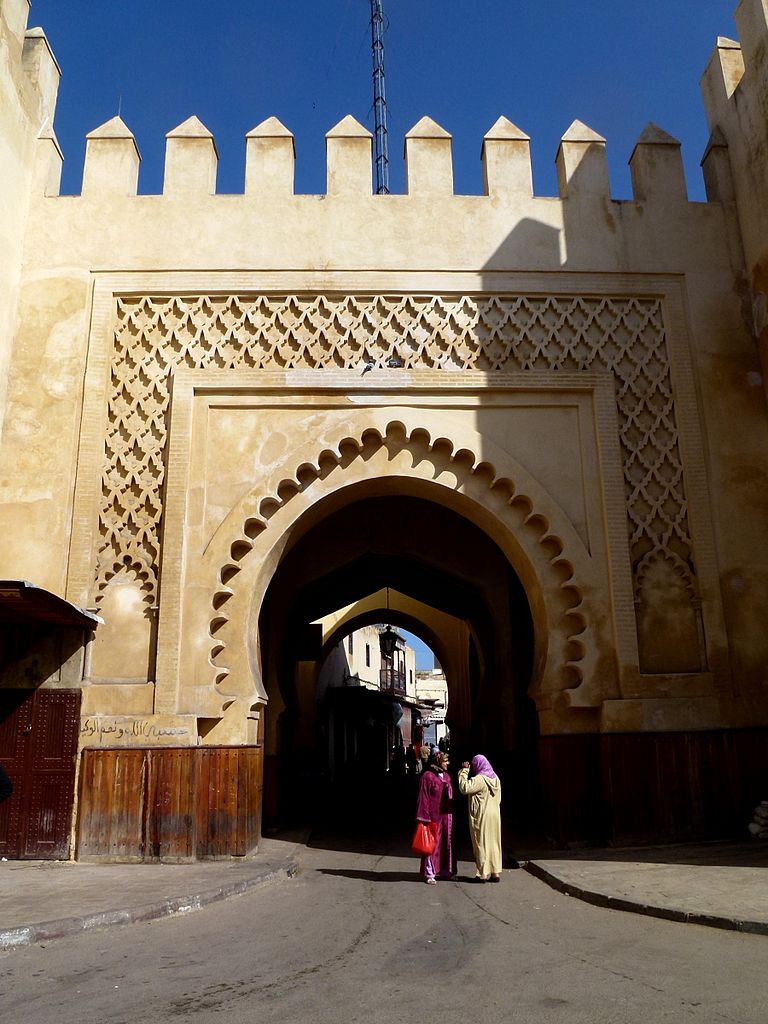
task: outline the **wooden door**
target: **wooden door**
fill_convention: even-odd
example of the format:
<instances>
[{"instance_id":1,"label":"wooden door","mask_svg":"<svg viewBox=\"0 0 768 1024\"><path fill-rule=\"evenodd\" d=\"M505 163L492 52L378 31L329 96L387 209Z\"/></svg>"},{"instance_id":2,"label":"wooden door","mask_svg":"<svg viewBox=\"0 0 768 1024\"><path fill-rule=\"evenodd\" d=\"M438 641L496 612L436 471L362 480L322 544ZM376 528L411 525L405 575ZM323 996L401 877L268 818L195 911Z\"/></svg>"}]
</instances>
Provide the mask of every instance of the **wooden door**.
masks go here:
<instances>
[{"instance_id":1,"label":"wooden door","mask_svg":"<svg viewBox=\"0 0 768 1024\"><path fill-rule=\"evenodd\" d=\"M74 785L81 694L79 690L0 690L0 758L13 783L14 791L10 799L0 805L0 855L12 859L62 859L68 856Z\"/></svg>"}]
</instances>

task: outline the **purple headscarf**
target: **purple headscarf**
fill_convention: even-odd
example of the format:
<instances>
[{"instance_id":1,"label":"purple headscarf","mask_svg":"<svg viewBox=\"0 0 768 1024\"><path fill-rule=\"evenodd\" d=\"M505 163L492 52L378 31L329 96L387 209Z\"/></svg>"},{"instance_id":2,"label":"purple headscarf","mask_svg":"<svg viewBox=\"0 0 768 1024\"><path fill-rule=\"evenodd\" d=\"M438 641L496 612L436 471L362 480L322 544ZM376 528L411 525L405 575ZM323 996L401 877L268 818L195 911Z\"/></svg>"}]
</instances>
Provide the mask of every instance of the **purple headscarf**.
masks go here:
<instances>
[{"instance_id":1,"label":"purple headscarf","mask_svg":"<svg viewBox=\"0 0 768 1024\"><path fill-rule=\"evenodd\" d=\"M481 775L491 779L498 778L487 758L482 755L476 755L471 762L471 768L473 775Z\"/></svg>"}]
</instances>

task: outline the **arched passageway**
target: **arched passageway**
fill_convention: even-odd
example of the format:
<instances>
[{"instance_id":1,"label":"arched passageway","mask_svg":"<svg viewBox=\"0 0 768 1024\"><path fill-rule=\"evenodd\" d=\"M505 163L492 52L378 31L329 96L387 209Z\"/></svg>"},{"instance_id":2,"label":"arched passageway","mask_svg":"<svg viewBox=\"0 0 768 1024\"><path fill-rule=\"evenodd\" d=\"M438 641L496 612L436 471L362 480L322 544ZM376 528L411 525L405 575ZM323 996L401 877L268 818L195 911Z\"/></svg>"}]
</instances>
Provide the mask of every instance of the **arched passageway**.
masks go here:
<instances>
[{"instance_id":1,"label":"arched passageway","mask_svg":"<svg viewBox=\"0 0 768 1024\"><path fill-rule=\"evenodd\" d=\"M455 761L483 749L515 782L517 817L530 819L537 802L537 719L529 691L534 680L534 628L530 605L520 578L497 543L472 520L469 503L463 513L442 505L438 487L424 485L418 494L370 493L370 486L348 487L344 503L336 498L313 507L313 523L286 549L268 587L258 620L263 677L269 699L267 715L266 819L283 819L325 806L323 791L328 782L325 762L328 695L318 691L319 670L330 645L364 622L388 621L421 633L436 650L445 669L449 692L448 716ZM316 620L388 588L396 598L391 608L369 602L364 613L323 637ZM412 613L421 607L421 623ZM367 770L361 753L360 771Z\"/></svg>"},{"instance_id":2,"label":"arched passageway","mask_svg":"<svg viewBox=\"0 0 768 1024\"><path fill-rule=\"evenodd\" d=\"M315 689L322 648L317 622L388 587L429 611L425 625L441 614L461 624L463 643L453 642L453 657L441 657L449 677L451 729L467 754L482 749L504 769L516 798L505 802L528 820L538 808L535 773L541 768L543 812L554 821L572 806L562 782L574 765L592 767L594 759L580 756L585 745L592 753L602 700L616 694L616 666L605 606L605 549L593 537L590 547L551 492L512 456L468 431L452 440L413 424L419 417L405 409L397 420L362 409L351 414L360 423L311 440L292 458L293 473L278 463L267 481L244 491L220 523L195 572L207 584L180 594L189 623L207 623L208 641L179 652L178 664L167 658L167 693L193 679L198 707L206 700L213 723L209 743L240 735L256 720L264 758L264 821L269 824L315 804L324 782L316 755L320 722ZM172 617L165 618L163 635L173 638ZM384 619L384 602L372 607L378 621ZM451 631L437 630L444 644Z\"/></svg>"}]
</instances>

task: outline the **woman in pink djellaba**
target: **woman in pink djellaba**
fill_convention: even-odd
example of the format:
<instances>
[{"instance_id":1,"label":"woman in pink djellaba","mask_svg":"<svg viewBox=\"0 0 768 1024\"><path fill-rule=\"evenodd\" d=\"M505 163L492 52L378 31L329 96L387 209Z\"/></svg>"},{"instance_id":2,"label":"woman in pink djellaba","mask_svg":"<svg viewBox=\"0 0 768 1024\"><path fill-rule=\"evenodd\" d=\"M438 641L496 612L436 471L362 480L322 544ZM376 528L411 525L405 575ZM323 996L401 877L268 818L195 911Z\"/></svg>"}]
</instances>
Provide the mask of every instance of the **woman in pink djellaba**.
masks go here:
<instances>
[{"instance_id":1,"label":"woman in pink djellaba","mask_svg":"<svg viewBox=\"0 0 768 1024\"><path fill-rule=\"evenodd\" d=\"M439 752L434 753L426 770L422 773L416 813L417 821L427 823L435 836L435 846L432 854L421 857L421 878L428 884L436 884L436 879L451 879L455 874L452 850L452 820L453 798L452 785L448 770L449 761L447 753Z\"/></svg>"}]
</instances>

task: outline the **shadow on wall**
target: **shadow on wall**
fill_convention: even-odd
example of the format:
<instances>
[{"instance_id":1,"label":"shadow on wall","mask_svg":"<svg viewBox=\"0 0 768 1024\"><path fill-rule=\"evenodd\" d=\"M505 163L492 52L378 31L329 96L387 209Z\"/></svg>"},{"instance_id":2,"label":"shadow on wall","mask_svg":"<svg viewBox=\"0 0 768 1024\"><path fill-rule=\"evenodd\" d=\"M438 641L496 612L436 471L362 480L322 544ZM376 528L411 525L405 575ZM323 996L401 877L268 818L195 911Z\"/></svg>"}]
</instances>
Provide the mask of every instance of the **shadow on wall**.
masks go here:
<instances>
[{"instance_id":1,"label":"shadow on wall","mask_svg":"<svg viewBox=\"0 0 768 1024\"><path fill-rule=\"evenodd\" d=\"M610 636L592 677L600 680L590 697L573 677L559 684L567 691L536 695L543 736L536 740L542 785L540 815L545 831L557 839L627 841L733 834L737 819L734 806L704 770L690 777L703 748L720 751L716 735L691 750L685 734L648 734L633 744L598 737L603 699L619 697L618 667L629 667L635 677L702 673L707 667L704 625L690 530L675 400L664 301L657 284L644 293L620 274L682 273L690 265L690 239L699 237L707 208L688 203L679 143L652 124L641 135L630 159L634 200L621 202L611 199L604 138L576 120L563 137L556 158L559 198L532 198L529 138L503 118L485 138L483 153L486 194L518 219L483 267L483 296L475 299L476 368L487 371L489 385L499 371L547 374L604 376L614 385L619 432L600 453L602 486L611 472L620 481L628 511L619 532L626 574L621 583L625 615L616 611L618 584L606 577L604 591L591 613L634 619L616 650ZM587 508L585 458L578 432L591 429L566 403L538 394L527 410L512 409L505 427L493 408L482 404L477 414L477 434L509 451L538 477L587 543L603 525ZM747 738L739 758L723 749L717 763L732 787L755 776ZM598 652L585 651L576 619L569 641L575 666ZM760 796L747 784L748 793L734 801L740 807ZM628 562L622 545L629 539Z\"/></svg>"},{"instance_id":2,"label":"shadow on wall","mask_svg":"<svg viewBox=\"0 0 768 1024\"><path fill-rule=\"evenodd\" d=\"M55 626L0 624L0 687L12 689L36 688L46 683L68 685L79 688L81 684L84 653L88 638L81 629Z\"/></svg>"}]
</instances>

